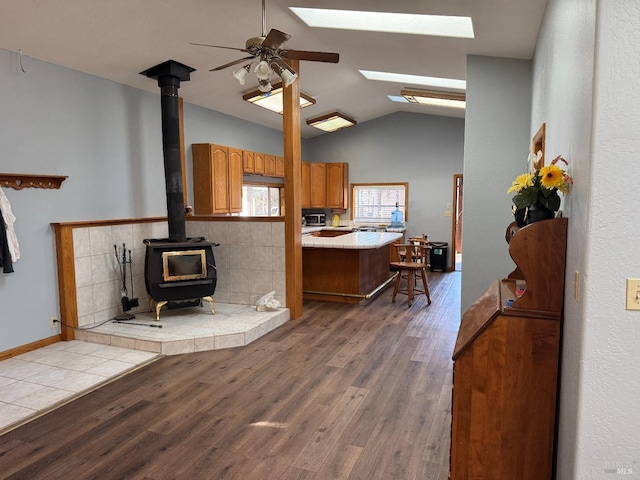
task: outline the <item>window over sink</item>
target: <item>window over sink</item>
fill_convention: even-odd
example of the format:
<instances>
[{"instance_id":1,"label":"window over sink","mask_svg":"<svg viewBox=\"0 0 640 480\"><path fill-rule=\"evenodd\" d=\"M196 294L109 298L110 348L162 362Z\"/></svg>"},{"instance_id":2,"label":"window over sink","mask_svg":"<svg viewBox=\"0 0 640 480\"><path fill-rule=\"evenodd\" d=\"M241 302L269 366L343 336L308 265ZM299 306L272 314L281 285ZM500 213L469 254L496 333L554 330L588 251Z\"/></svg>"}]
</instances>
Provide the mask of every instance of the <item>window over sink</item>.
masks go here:
<instances>
[{"instance_id":1,"label":"window over sink","mask_svg":"<svg viewBox=\"0 0 640 480\"><path fill-rule=\"evenodd\" d=\"M399 209L403 212L405 221L407 220L408 188L408 183L371 183L367 184L351 184L352 193L351 198L352 203L351 208L351 215L354 222L360 224L390 224L391 214L395 209L397 204Z\"/></svg>"},{"instance_id":2,"label":"window over sink","mask_svg":"<svg viewBox=\"0 0 640 480\"><path fill-rule=\"evenodd\" d=\"M252 216L256 217L271 216L281 216L281 210L283 189L282 185L252 184L244 183L242 189L242 209L241 216Z\"/></svg>"}]
</instances>

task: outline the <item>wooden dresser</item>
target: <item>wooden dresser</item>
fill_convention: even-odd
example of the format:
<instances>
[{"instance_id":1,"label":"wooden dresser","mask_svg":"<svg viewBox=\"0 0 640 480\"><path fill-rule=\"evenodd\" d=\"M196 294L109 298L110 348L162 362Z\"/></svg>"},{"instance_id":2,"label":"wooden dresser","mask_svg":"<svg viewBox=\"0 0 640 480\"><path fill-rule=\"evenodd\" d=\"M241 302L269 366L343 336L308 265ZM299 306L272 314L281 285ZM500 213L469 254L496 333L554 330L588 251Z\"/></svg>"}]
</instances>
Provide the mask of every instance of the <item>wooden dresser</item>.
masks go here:
<instances>
[{"instance_id":1,"label":"wooden dresser","mask_svg":"<svg viewBox=\"0 0 640 480\"><path fill-rule=\"evenodd\" d=\"M472 479L505 480L529 479L540 480L552 478L554 457L558 370L563 308L567 223L566 217L537 222L521 229L510 239L509 252L517 267L506 279L496 281L463 315L453 355L454 365L450 478L454 480ZM518 288L526 284L523 294Z\"/></svg>"}]
</instances>

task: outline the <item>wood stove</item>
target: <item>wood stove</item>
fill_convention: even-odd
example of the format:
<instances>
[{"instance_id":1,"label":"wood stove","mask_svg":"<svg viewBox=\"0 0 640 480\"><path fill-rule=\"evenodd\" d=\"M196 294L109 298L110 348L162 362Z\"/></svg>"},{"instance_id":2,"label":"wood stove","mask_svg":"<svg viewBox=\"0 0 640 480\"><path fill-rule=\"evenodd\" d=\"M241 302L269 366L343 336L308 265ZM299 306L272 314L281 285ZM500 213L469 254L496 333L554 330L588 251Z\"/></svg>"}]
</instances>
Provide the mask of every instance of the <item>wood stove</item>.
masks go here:
<instances>
[{"instance_id":1,"label":"wood stove","mask_svg":"<svg viewBox=\"0 0 640 480\"><path fill-rule=\"evenodd\" d=\"M188 81L194 69L173 60L169 60L140 73L158 81L161 93L162 135L169 238L163 239L146 239L145 272L145 283L150 299L150 304L155 301L156 320L159 320L160 309L165 305L169 308L200 305L203 299L210 303L212 315L214 312L212 296L215 290L217 278L213 248L215 244L208 242L202 237L186 238L185 210L182 180L182 168L180 154L180 129L178 91L181 81Z\"/></svg>"},{"instance_id":2,"label":"wood stove","mask_svg":"<svg viewBox=\"0 0 640 480\"><path fill-rule=\"evenodd\" d=\"M217 279L215 260L213 249L216 244L206 241L204 237L187 238L184 242L174 242L167 239L145 239L146 250L145 261L145 283L150 299L150 311L153 306L151 302L155 302L156 320L159 320L159 314L162 307L173 308L201 305L203 299L209 302L212 314L214 314L214 301L212 297L216 287Z\"/></svg>"}]
</instances>

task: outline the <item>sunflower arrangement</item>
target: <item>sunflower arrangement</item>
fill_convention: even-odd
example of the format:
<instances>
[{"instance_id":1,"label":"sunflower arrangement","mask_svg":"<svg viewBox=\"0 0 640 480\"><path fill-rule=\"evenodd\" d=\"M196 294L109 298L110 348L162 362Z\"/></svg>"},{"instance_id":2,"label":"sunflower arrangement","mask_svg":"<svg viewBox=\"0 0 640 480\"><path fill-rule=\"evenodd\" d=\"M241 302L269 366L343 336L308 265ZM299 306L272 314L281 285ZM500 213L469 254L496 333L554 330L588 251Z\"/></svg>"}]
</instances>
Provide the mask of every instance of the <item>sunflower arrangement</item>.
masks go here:
<instances>
[{"instance_id":1,"label":"sunflower arrangement","mask_svg":"<svg viewBox=\"0 0 640 480\"><path fill-rule=\"evenodd\" d=\"M518 176L506 193L516 193L512 200L517 209L525 209L529 207L540 205L553 212L559 210L561 201L558 191L565 195L569 192L570 187L573 183L573 179L557 164L561 162L568 166L568 162L560 155L553 159L548 166L542 166L543 161L541 151L536 155L530 154L530 162L532 166L533 173L525 173Z\"/></svg>"}]
</instances>

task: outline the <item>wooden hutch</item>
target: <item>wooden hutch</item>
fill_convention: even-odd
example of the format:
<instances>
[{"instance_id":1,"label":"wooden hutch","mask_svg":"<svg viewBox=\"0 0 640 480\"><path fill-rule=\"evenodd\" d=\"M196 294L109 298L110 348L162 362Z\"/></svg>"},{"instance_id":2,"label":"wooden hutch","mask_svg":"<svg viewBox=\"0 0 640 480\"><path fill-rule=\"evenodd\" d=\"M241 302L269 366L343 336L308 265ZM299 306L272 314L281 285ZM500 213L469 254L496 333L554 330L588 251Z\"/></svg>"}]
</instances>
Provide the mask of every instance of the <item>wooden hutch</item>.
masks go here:
<instances>
[{"instance_id":1,"label":"wooden hutch","mask_svg":"<svg viewBox=\"0 0 640 480\"><path fill-rule=\"evenodd\" d=\"M563 311L567 223L566 217L532 223L513 234L508 230L509 252L517 267L506 279L496 281L463 315L453 355L454 365L450 478L454 480L471 479L524 479L539 480L552 478L553 470L559 356Z\"/></svg>"}]
</instances>

